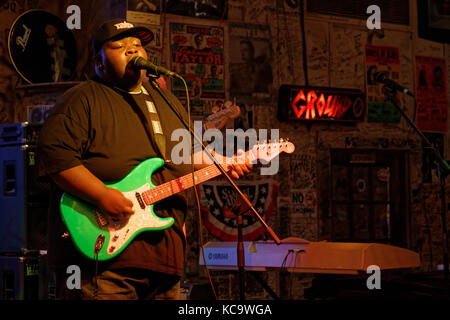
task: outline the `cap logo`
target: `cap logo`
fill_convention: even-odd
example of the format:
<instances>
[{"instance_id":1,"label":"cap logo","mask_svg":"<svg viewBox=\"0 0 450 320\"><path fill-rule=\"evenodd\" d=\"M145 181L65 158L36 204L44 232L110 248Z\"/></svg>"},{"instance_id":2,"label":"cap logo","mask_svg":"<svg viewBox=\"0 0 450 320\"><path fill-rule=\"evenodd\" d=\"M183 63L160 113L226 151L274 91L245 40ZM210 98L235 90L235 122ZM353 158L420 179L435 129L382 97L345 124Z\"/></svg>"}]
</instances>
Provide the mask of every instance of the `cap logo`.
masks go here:
<instances>
[{"instance_id":1,"label":"cap logo","mask_svg":"<svg viewBox=\"0 0 450 320\"><path fill-rule=\"evenodd\" d=\"M117 30L122 29L126 29L133 28L134 26L134 25L125 21L120 23L114 24L114 26Z\"/></svg>"}]
</instances>

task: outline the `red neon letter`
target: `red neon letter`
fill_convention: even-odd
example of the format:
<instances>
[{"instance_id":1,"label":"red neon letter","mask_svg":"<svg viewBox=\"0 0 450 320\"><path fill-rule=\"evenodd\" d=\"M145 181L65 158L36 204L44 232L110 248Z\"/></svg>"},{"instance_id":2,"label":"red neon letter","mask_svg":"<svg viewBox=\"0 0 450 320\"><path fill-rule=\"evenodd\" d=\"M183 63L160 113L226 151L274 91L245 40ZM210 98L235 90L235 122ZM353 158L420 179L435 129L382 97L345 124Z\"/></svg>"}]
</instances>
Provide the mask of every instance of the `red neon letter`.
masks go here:
<instances>
[{"instance_id":1,"label":"red neon letter","mask_svg":"<svg viewBox=\"0 0 450 320\"><path fill-rule=\"evenodd\" d=\"M303 105L300 106L300 111L297 107L297 103L302 100L306 102L306 98L302 90L297 94L297 95L291 104L291 108L292 107L297 118L300 119L300 118L306 109L307 108Z\"/></svg>"},{"instance_id":2,"label":"red neon letter","mask_svg":"<svg viewBox=\"0 0 450 320\"><path fill-rule=\"evenodd\" d=\"M316 118L315 108L314 104L317 99L317 96L315 92L314 91L310 91L307 95L307 104L306 119L309 119L311 113L311 118L314 119Z\"/></svg>"}]
</instances>

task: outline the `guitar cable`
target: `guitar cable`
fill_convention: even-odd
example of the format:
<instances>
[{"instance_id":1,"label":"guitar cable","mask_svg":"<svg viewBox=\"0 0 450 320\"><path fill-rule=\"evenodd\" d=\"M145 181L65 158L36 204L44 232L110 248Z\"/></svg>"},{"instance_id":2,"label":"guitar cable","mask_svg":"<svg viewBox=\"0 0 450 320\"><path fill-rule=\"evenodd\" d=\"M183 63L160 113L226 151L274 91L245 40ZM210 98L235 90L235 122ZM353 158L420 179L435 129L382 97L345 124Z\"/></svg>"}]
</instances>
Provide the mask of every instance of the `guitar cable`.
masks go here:
<instances>
[{"instance_id":1,"label":"guitar cable","mask_svg":"<svg viewBox=\"0 0 450 320\"><path fill-rule=\"evenodd\" d=\"M283 273L289 273L289 296L288 294L289 299L292 299L292 293L293 281L292 276L293 278L293 272L289 272L288 258L292 255L293 255L293 259L294 263L291 267L295 267L296 263L297 257L300 254L305 253L305 250L301 249L289 249L282 262L282 264L280 270L280 275L283 275Z\"/></svg>"},{"instance_id":2,"label":"guitar cable","mask_svg":"<svg viewBox=\"0 0 450 320\"><path fill-rule=\"evenodd\" d=\"M94 284L94 288L93 299L97 301L98 289L98 280L97 282L98 274L98 255L101 250L103 247L105 239L105 235L101 234L97 237L94 247L94 255L95 265Z\"/></svg>"},{"instance_id":3,"label":"guitar cable","mask_svg":"<svg viewBox=\"0 0 450 320\"><path fill-rule=\"evenodd\" d=\"M97 281L98 273L98 253L96 253L94 258L95 262L95 268L94 283L94 287L93 300L97 300L98 290L98 279Z\"/></svg>"}]
</instances>

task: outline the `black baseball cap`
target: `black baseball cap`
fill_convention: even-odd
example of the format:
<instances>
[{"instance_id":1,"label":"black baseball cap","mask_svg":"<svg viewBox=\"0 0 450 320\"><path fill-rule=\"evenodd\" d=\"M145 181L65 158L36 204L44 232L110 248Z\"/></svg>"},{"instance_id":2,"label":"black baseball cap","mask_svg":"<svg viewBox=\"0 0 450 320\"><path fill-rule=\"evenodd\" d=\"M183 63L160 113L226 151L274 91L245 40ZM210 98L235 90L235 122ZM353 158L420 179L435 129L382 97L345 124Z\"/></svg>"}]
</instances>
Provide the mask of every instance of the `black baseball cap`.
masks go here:
<instances>
[{"instance_id":1,"label":"black baseball cap","mask_svg":"<svg viewBox=\"0 0 450 320\"><path fill-rule=\"evenodd\" d=\"M152 40L154 36L152 32L148 28L144 27L136 27L132 24L123 19L115 19L108 21L101 25L94 35L93 40L93 47L94 53L97 53L102 47L105 42L114 38L119 39L128 36L133 36L139 38L141 41L142 45L146 45Z\"/></svg>"}]
</instances>

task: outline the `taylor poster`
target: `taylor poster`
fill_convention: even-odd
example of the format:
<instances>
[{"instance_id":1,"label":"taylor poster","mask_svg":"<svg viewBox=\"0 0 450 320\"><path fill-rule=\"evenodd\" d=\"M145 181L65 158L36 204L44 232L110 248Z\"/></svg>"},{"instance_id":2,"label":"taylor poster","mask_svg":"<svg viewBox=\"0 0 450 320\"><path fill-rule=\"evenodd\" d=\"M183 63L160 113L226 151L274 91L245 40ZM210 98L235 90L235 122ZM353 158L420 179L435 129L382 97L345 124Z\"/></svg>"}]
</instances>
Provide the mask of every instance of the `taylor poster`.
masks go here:
<instances>
[{"instance_id":1,"label":"taylor poster","mask_svg":"<svg viewBox=\"0 0 450 320\"><path fill-rule=\"evenodd\" d=\"M215 105L218 100L223 101L225 97L224 88L224 68L223 51L224 35L223 28L212 26L203 26L178 23L170 23L170 37L171 69L183 77L187 84L191 101L192 114L197 115L202 115L207 112ZM185 87L183 83L180 79L174 79L172 90L182 103L186 101Z\"/></svg>"},{"instance_id":2,"label":"taylor poster","mask_svg":"<svg viewBox=\"0 0 450 320\"><path fill-rule=\"evenodd\" d=\"M416 56L416 103L417 107L416 124L419 129L425 131L447 133L447 105L446 64L445 59L436 58L432 57Z\"/></svg>"},{"instance_id":3,"label":"taylor poster","mask_svg":"<svg viewBox=\"0 0 450 320\"><path fill-rule=\"evenodd\" d=\"M221 240L228 241L237 241L237 223L236 216L231 209L239 203L240 197L231 185L225 181L213 181L204 183L200 186L202 201L203 220L205 226L212 235ZM266 223L268 219L272 216L277 197L279 187L277 181L267 180L260 180L258 181L239 181L237 184L240 190L245 194L256 210ZM249 241L256 240L266 232L260 221L251 211L243 212L243 237L244 241Z\"/></svg>"},{"instance_id":4,"label":"taylor poster","mask_svg":"<svg viewBox=\"0 0 450 320\"><path fill-rule=\"evenodd\" d=\"M382 89L384 85L375 81L374 76L376 72L385 72L389 78L401 84L401 71L399 53L399 49L395 47L383 46L366 45L365 52L367 73L366 80L367 84L368 118L368 122L399 123L401 116L400 112L396 108L390 101L386 101L385 95L383 93Z\"/></svg>"}]
</instances>

